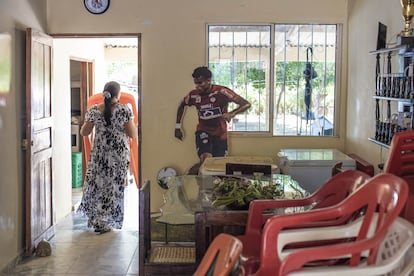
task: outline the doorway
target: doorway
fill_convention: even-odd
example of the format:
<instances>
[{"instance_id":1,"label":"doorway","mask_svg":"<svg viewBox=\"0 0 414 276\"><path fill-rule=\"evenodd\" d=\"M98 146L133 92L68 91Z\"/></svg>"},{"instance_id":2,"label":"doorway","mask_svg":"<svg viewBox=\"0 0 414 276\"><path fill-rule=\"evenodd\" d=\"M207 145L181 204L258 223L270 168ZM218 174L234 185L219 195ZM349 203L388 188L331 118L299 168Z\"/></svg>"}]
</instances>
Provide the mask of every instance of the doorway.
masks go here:
<instances>
[{"instance_id":1,"label":"doorway","mask_svg":"<svg viewBox=\"0 0 414 276\"><path fill-rule=\"evenodd\" d=\"M110 80L118 81L121 85L121 91L134 95L139 115L140 113L140 38L140 34L106 34L74 35L54 34L54 51L60 53L64 52L69 63L70 71L67 77L70 84L70 94L69 117L64 120L70 124L70 148L72 159L69 164L73 168L66 170L71 172L72 185L70 194L72 210L76 210L81 196L82 186L86 165L82 152L84 150L82 140L79 134L79 129L82 123L86 109L88 96L101 92L105 83ZM126 227L138 229L138 218L131 214L131 209L138 210L138 204L137 198L138 192L137 185L134 178L130 175L125 192L125 202L129 207L125 209ZM78 155L82 156L81 164L82 170L82 179L80 183L77 169L79 160ZM139 128L138 151L138 170L140 170L140 130ZM65 193L67 189L59 187L55 190ZM59 75L60 80L66 78ZM140 115L137 120L140 121Z\"/></svg>"},{"instance_id":2,"label":"doorway","mask_svg":"<svg viewBox=\"0 0 414 276\"><path fill-rule=\"evenodd\" d=\"M71 157L72 167L71 171L72 197L72 211L75 211L79 205L82 195L82 189L84 177L86 170L86 163L84 159L84 155L81 153L84 151L83 140L80 134L80 131L82 119L82 114L85 114L86 110L86 104L88 97L94 93L91 89L92 85L91 85L93 73L93 60L83 60L79 58L70 58L70 98L71 102L70 106L71 138L71 151L72 149Z\"/></svg>"}]
</instances>

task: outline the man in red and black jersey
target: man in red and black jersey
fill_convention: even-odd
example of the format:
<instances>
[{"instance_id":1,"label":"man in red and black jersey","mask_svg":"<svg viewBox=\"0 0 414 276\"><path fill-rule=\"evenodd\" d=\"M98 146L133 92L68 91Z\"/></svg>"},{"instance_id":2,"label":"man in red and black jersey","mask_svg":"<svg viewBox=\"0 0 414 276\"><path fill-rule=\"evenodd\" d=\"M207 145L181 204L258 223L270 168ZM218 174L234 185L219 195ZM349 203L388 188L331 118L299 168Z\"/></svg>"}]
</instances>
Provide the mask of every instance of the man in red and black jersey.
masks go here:
<instances>
[{"instance_id":1,"label":"man in red and black jersey","mask_svg":"<svg viewBox=\"0 0 414 276\"><path fill-rule=\"evenodd\" d=\"M179 105L177 112L175 132L175 137L181 140L183 139L183 135L181 122L186 106L196 106L198 113L198 123L196 131L196 141L197 153L201 162L194 167L198 168L207 157L219 157L227 155L227 123L238 114L245 111L250 107L250 103L230 89L224 86L211 84L212 72L206 67L199 67L194 70L192 76L194 79L195 88L186 95ZM231 102L237 103L238 107L232 111L228 111L228 104Z\"/></svg>"}]
</instances>

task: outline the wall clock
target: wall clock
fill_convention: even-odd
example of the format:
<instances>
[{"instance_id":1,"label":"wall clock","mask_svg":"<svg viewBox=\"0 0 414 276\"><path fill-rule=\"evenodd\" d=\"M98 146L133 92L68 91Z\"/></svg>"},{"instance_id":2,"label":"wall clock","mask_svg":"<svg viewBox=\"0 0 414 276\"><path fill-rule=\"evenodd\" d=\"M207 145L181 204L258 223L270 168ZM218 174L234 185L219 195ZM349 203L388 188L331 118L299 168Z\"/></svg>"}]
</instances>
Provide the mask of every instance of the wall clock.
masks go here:
<instances>
[{"instance_id":1,"label":"wall clock","mask_svg":"<svg viewBox=\"0 0 414 276\"><path fill-rule=\"evenodd\" d=\"M93 14L101 14L107 11L109 7L110 3L110 0L84 0L84 5L87 10L88 11Z\"/></svg>"}]
</instances>

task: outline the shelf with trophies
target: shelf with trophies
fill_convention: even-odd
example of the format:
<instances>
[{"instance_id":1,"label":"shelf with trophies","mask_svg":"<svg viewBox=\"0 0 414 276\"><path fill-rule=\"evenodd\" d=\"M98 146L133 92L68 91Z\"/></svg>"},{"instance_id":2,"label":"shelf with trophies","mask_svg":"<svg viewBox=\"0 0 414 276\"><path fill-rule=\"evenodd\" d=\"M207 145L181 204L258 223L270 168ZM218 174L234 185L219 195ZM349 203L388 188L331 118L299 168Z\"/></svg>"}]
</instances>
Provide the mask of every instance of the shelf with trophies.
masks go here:
<instances>
[{"instance_id":1,"label":"shelf with trophies","mask_svg":"<svg viewBox=\"0 0 414 276\"><path fill-rule=\"evenodd\" d=\"M375 133L369 140L381 146L388 148L394 133L414 129L414 120L413 116L414 106L414 41L413 29L411 27L411 20L414 14L414 1L406 0L401 0L402 9L402 13L405 23L404 29L397 37L397 46L392 48L386 48L386 26L379 21L377 46L377 50L369 52L376 56L375 83L375 95L372 97L376 100L375 115Z\"/></svg>"}]
</instances>

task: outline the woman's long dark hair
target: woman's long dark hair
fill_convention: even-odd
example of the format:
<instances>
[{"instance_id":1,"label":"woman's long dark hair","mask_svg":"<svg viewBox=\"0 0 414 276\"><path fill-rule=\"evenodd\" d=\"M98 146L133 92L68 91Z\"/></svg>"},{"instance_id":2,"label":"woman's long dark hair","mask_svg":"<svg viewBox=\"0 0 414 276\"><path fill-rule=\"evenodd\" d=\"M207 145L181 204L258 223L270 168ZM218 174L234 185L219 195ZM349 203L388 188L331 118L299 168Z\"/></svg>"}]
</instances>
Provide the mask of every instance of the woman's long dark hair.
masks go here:
<instances>
[{"instance_id":1,"label":"woman's long dark hair","mask_svg":"<svg viewBox=\"0 0 414 276\"><path fill-rule=\"evenodd\" d=\"M104 117L107 126L112 124L111 123L110 119L111 117L111 107L113 104L113 98L116 98L120 92L120 84L114 81L112 81L105 84L103 93L104 95L104 101L105 105L104 112Z\"/></svg>"}]
</instances>

